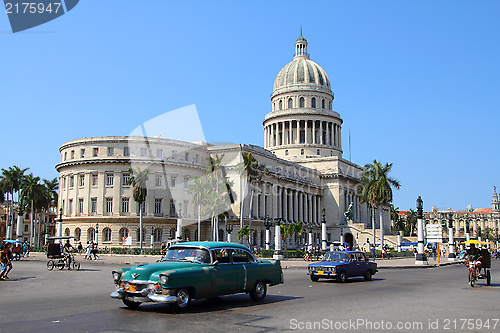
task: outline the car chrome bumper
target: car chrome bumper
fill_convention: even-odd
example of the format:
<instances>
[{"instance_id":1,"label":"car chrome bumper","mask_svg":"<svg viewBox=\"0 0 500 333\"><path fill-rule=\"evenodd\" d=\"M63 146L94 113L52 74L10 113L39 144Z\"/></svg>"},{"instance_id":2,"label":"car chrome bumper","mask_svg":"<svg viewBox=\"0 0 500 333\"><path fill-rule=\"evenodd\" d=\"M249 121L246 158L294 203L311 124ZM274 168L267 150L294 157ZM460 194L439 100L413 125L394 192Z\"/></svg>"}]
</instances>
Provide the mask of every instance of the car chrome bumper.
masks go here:
<instances>
[{"instance_id":1,"label":"car chrome bumper","mask_svg":"<svg viewBox=\"0 0 500 333\"><path fill-rule=\"evenodd\" d=\"M119 288L114 292L110 294L111 298L121 299L125 299L130 301L139 302L145 303L146 302L172 303L177 301L177 297L173 296L163 295L151 293L148 289L144 289L140 291L134 292L127 291L123 288Z\"/></svg>"}]
</instances>

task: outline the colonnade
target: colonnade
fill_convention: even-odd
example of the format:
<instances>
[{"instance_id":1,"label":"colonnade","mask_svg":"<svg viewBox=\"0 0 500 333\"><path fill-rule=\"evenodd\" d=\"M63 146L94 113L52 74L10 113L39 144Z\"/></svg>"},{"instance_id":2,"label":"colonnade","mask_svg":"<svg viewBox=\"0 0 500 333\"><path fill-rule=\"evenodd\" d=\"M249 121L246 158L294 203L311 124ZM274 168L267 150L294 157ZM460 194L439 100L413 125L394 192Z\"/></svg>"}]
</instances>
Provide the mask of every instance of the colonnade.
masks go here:
<instances>
[{"instance_id":1,"label":"colonnade","mask_svg":"<svg viewBox=\"0 0 500 333\"><path fill-rule=\"evenodd\" d=\"M293 144L317 144L341 148L341 128L340 124L331 121L313 120L298 120L285 120L272 123L264 127L265 135L265 148L269 147Z\"/></svg>"},{"instance_id":2,"label":"colonnade","mask_svg":"<svg viewBox=\"0 0 500 333\"><path fill-rule=\"evenodd\" d=\"M308 191L304 188L292 188L275 184L265 183L254 188L254 197L252 211L253 218L264 219L267 215L270 218L280 218L287 222L298 222L319 224L321 221L321 213L322 207L321 200L321 196L313 191ZM251 201L247 199L247 202Z\"/></svg>"}]
</instances>

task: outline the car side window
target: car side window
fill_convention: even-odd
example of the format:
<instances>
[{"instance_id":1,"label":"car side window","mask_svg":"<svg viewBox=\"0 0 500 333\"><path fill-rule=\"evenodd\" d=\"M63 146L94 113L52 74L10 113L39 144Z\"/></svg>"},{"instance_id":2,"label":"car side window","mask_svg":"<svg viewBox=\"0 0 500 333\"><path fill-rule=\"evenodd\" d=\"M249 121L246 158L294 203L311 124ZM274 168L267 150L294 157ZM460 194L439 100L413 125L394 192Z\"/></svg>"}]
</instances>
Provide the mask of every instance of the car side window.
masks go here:
<instances>
[{"instance_id":1,"label":"car side window","mask_svg":"<svg viewBox=\"0 0 500 333\"><path fill-rule=\"evenodd\" d=\"M357 255L357 260L361 262L362 262L366 261L365 257L363 253L359 253L355 254Z\"/></svg>"},{"instance_id":2,"label":"car side window","mask_svg":"<svg viewBox=\"0 0 500 333\"><path fill-rule=\"evenodd\" d=\"M232 250L233 263L245 263L252 262L254 261L252 256L247 252L243 250L239 249L236 249Z\"/></svg>"},{"instance_id":3,"label":"car side window","mask_svg":"<svg viewBox=\"0 0 500 333\"><path fill-rule=\"evenodd\" d=\"M357 262L357 259L355 255L356 254L351 253L349 257L349 261L355 262L356 260Z\"/></svg>"},{"instance_id":4,"label":"car side window","mask_svg":"<svg viewBox=\"0 0 500 333\"><path fill-rule=\"evenodd\" d=\"M230 262L229 257L229 251L226 249L219 249L214 251L215 256L216 260L218 260L219 263L228 263Z\"/></svg>"}]
</instances>

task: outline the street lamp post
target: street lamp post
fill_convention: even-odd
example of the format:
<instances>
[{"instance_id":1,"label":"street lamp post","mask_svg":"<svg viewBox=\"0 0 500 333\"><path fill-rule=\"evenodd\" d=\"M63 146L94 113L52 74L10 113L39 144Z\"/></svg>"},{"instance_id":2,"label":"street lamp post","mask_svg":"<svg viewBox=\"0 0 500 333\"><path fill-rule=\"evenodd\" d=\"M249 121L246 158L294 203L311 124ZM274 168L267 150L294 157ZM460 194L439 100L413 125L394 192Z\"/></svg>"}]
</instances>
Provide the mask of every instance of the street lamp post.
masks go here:
<instances>
[{"instance_id":1,"label":"street lamp post","mask_svg":"<svg viewBox=\"0 0 500 333\"><path fill-rule=\"evenodd\" d=\"M423 218L423 201L420 196L419 196L417 200L417 219L418 241L418 252L416 256L416 259L415 264L428 264L426 254L425 256L424 247L424 241Z\"/></svg>"},{"instance_id":2,"label":"street lamp post","mask_svg":"<svg viewBox=\"0 0 500 333\"><path fill-rule=\"evenodd\" d=\"M470 239L470 228L469 230L470 225L469 216L467 212L466 219L466 241L469 241Z\"/></svg>"},{"instance_id":3,"label":"street lamp post","mask_svg":"<svg viewBox=\"0 0 500 333\"><path fill-rule=\"evenodd\" d=\"M154 247L154 226L152 226L151 233L150 245L151 249Z\"/></svg>"},{"instance_id":4,"label":"street lamp post","mask_svg":"<svg viewBox=\"0 0 500 333\"><path fill-rule=\"evenodd\" d=\"M264 225L266 229L265 238L265 249L268 250L270 249L270 228L272 225L271 221L268 215L267 215L264 220L263 225Z\"/></svg>"},{"instance_id":5,"label":"street lamp post","mask_svg":"<svg viewBox=\"0 0 500 333\"><path fill-rule=\"evenodd\" d=\"M455 261L455 257L454 238L453 219L453 212L449 211L448 214L448 223L449 243L449 250L448 261Z\"/></svg>"},{"instance_id":6,"label":"street lamp post","mask_svg":"<svg viewBox=\"0 0 500 333\"><path fill-rule=\"evenodd\" d=\"M481 241L482 240L481 233L482 230L480 226L478 226L476 233L477 233L477 237L478 241Z\"/></svg>"},{"instance_id":7,"label":"street lamp post","mask_svg":"<svg viewBox=\"0 0 500 333\"><path fill-rule=\"evenodd\" d=\"M327 246L326 231L326 214L325 209L323 206L322 213L322 249L323 251L327 250Z\"/></svg>"},{"instance_id":8,"label":"street lamp post","mask_svg":"<svg viewBox=\"0 0 500 333\"><path fill-rule=\"evenodd\" d=\"M273 259L275 259L279 260L283 259L283 256L281 248L281 231L280 227L282 218L277 218L273 220L276 222L275 229L275 250L273 255Z\"/></svg>"},{"instance_id":9,"label":"street lamp post","mask_svg":"<svg viewBox=\"0 0 500 333\"><path fill-rule=\"evenodd\" d=\"M98 245L99 241L99 225L100 224L96 223L96 227L95 240L96 246Z\"/></svg>"},{"instance_id":10,"label":"street lamp post","mask_svg":"<svg viewBox=\"0 0 500 333\"><path fill-rule=\"evenodd\" d=\"M58 227L58 231L57 233L58 237L62 237L62 221L63 223L62 217L63 211L62 206L59 210L59 214Z\"/></svg>"},{"instance_id":11,"label":"street lamp post","mask_svg":"<svg viewBox=\"0 0 500 333\"><path fill-rule=\"evenodd\" d=\"M227 242L231 242L231 232L232 232L234 227L233 226L232 224L226 224L225 229L226 229L227 237Z\"/></svg>"}]
</instances>

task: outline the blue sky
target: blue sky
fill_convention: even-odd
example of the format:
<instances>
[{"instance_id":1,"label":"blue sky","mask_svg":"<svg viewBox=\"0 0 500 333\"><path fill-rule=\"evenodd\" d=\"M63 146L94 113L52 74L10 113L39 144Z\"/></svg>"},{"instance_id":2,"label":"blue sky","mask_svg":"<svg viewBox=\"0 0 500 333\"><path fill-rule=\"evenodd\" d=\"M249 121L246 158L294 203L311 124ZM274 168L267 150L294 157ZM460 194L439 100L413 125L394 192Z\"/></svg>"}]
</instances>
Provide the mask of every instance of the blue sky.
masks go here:
<instances>
[{"instance_id":1,"label":"blue sky","mask_svg":"<svg viewBox=\"0 0 500 333\"><path fill-rule=\"evenodd\" d=\"M54 167L59 161L58 148L66 141L84 137L128 134L141 124L168 111L195 104L207 140L263 145L262 119L271 109L270 96L276 74L293 58L295 41L302 25L312 59L323 67L329 75L335 96L334 109L343 117L343 138L344 158L349 158L348 137L351 132L352 162L363 165L374 160L393 163L392 176L400 181L402 186L394 195L394 204L402 210L414 208L416 197L422 195L425 211L433 207L463 209L469 204L476 208L490 208L494 184L499 186L498 117L499 63L500 1L242 1L84 0L64 16L33 29L12 34L6 13L0 15L0 34L2 74L0 94L1 99L0 168L18 165L43 178L58 177Z\"/></svg>"}]
</instances>

